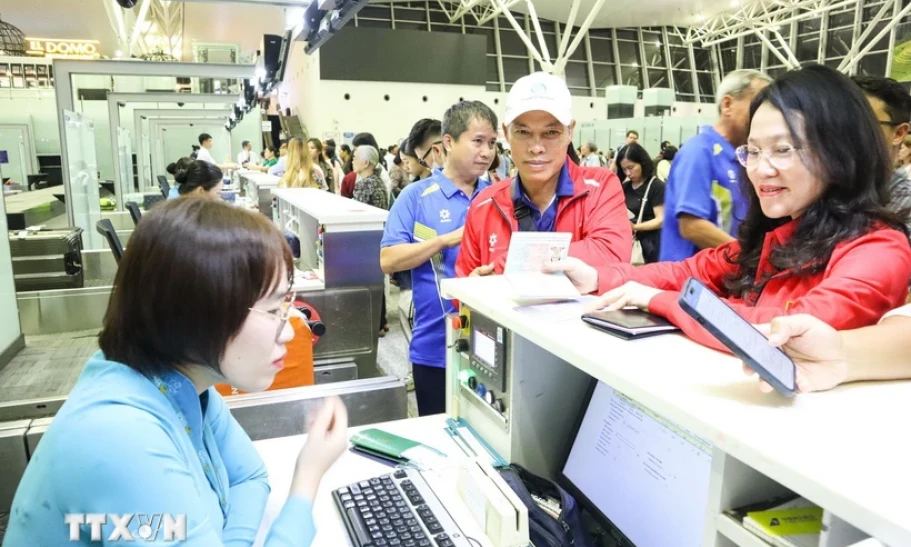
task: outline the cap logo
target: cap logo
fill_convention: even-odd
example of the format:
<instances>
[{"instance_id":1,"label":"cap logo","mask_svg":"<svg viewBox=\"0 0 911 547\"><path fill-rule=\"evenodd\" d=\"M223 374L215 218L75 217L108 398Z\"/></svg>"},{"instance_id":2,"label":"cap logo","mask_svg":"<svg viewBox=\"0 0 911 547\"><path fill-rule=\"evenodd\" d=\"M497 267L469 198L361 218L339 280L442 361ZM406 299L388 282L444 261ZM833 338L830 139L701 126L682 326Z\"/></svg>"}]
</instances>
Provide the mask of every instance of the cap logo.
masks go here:
<instances>
[{"instance_id":1,"label":"cap logo","mask_svg":"<svg viewBox=\"0 0 911 547\"><path fill-rule=\"evenodd\" d=\"M542 96L547 94L547 88L546 84L540 82L533 85L530 89L531 94L538 96Z\"/></svg>"}]
</instances>

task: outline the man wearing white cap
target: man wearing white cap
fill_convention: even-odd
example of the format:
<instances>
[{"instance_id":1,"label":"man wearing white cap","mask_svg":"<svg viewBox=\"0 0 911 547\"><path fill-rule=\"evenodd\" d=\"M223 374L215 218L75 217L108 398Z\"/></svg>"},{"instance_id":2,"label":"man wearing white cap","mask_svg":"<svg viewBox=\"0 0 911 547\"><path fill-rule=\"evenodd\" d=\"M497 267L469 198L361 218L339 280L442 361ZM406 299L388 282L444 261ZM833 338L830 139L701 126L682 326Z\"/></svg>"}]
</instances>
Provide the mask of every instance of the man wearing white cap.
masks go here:
<instances>
[{"instance_id":1,"label":"man wearing white cap","mask_svg":"<svg viewBox=\"0 0 911 547\"><path fill-rule=\"evenodd\" d=\"M573 234L569 255L590 263L607 264L629 262L631 258L632 234L620 180L608 169L576 166L567 155L575 124L572 117L572 99L565 82L554 75L538 72L517 80L508 95L503 129L511 148L518 174L514 179L504 180L482 191L469 209L456 268L457 276L503 273L511 234L517 231L567 232Z\"/></svg>"}]
</instances>

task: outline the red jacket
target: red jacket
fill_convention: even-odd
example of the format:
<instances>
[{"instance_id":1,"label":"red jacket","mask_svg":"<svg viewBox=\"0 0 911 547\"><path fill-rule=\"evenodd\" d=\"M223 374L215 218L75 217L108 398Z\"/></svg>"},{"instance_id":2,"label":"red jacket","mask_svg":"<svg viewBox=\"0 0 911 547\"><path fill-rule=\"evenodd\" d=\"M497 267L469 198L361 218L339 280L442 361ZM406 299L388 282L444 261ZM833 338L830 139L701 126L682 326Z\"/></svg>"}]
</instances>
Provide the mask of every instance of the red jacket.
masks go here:
<instances>
[{"instance_id":1,"label":"red jacket","mask_svg":"<svg viewBox=\"0 0 911 547\"><path fill-rule=\"evenodd\" d=\"M615 174L606 168L580 167L567 159L569 177L573 182L574 195L559 199L554 232L572 232L569 255L580 259L593 266L606 265L621 262L629 263L631 259L632 234L621 183ZM511 236L514 231L518 231L518 222L515 218L512 190L512 179L505 179L483 190L474 200L467 214L462 241L455 268L457 276L467 276L477 267L495 262L495 273L503 273Z\"/></svg>"},{"instance_id":2,"label":"red jacket","mask_svg":"<svg viewBox=\"0 0 911 547\"><path fill-rule=\"evenodd\" d=\"M340 190L340 194L341 196L353 199L354 189L356 185L357 173L352 170L352 171L345 175L343 178Z\"/></svg>"},{"instance_id":3,"label":"red jacket","mask_svg":"<svg viewBox=\"0 0 911 547\"><path fill-rule=\"evenodd\" d=\"M747 302L738 297L726 297L727 304L753 324L767 323L777 316L805 313L812 315L839 330L850 329L876 324L886 312L905 303L911 273L911 248L905 235L895 229L879 228L855 239L837 244L824 271L805 277L779 275L770 279L755 302ZM725 259L725 252L737 253L740 245L735 241L713 249L707 249L684 261L656 263L636 268L619 266L599 268L599 292L604 292L630 281L665 290L649 301L649 311L665 317L683 330L692 339L707 346L727 351L714 337L682 310L677 301L684 283L690 276L698 279L717 294L725 295L724 278L737 269ZM769 262L770 250L787 242L799 223L794 220L766 234L756 278L777 272Z\"/></svg>"}]
</instances>

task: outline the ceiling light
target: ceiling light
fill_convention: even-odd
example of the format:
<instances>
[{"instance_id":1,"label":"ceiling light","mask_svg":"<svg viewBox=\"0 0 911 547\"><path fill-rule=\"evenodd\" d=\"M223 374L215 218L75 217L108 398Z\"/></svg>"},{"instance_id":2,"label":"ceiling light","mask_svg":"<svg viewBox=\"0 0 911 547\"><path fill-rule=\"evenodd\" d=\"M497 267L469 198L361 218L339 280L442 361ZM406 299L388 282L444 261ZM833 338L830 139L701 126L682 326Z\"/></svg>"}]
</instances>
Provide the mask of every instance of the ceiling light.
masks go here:
<instances>
[{"instance_id":1,"label":"ceiling light","mask_svg":"<svg viewBox=\"0 0 911 547\"><path fill-rule=\"evenodd\" d=\"M700 21L705 21L706 17L704 14L700 13L699 15L698 13L697 19Z\"/></svg>"},{"instance_id":2,"label":"ceiling light","mask_svg":"<svg viewBox=\"0 0 911 547\"><path fill-rule=\"evenodd\" d=\"M639 66L638 62L633 62L632 65L633 67L637 67Z\"/></svg>"},{"instance_id":3,"label":"ceiling light","mask_svg":"<svg viewBox=\"0 0 911 547\"><path fill-rule=\"evenodd\" d=\"M732 7L738 7L740 4L739 0L731 0L730 5Z\"/></svg>"},{"instance_id":4,"label":"ceiling light","mask_svg":"<svg viewBox=\"0 0 911 547\"><path fill-rule=\"evenodd\" d=\"M662 44L660 40L659 40L655 42L656 46L660 47Z\"/></svg>"},{"instance_id":5,"label":"ceiling light","mask_svg":"<svg viewBox=\"0 0 911 547\"><path fill-rule=\"evenodd\" d=\"M123 57L123 53L121 50L117 50L115 53L115 57L118 58L119 58Z\"/></svg>"}]
</instances>

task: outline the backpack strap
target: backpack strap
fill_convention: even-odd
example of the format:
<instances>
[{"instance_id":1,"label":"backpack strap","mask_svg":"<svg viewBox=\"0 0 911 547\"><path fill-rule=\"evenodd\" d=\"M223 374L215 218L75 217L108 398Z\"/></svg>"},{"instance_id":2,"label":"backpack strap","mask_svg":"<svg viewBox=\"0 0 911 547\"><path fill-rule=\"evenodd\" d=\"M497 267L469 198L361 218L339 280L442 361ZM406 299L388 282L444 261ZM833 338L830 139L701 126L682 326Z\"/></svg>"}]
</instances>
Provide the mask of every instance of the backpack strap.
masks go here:
<instances>
[{"instance_id":1,"label":"backpack strap","mask_svg":"<svg viewBox=\"0 0 911 547\"><path fill-rule=\"evenodd\" d=\"M520 195L520 198L513 198L514 216L519 225L519 231L524 232L535 232L537 229L532 216L532 209L521 198L521 189L519 185L517 177L513 179L511 186L512 196Z\"/></svg>"}]
</instances>

